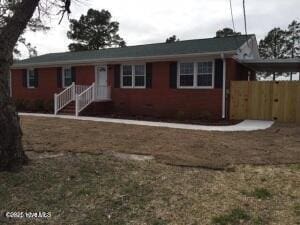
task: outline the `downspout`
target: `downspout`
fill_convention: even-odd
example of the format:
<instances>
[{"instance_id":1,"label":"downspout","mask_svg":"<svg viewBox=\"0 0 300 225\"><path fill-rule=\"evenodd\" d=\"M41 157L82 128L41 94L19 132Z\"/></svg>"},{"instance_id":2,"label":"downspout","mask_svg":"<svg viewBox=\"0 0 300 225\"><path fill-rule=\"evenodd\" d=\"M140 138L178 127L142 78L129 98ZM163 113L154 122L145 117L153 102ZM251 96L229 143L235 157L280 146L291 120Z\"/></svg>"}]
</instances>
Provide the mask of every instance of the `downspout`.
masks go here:
<instances>
[{"instance_id":1,"label":"downspout","mask_svg":"<svg viewBox=\"0 0 300 225\"><path fill-rule=\"evenodd\" d=\"M223 61L223 85L222 89L223 87L222 94L222 119L226 119L226 60L223 52L221 55L221 57Z\"/></svg>"}]
</instances>

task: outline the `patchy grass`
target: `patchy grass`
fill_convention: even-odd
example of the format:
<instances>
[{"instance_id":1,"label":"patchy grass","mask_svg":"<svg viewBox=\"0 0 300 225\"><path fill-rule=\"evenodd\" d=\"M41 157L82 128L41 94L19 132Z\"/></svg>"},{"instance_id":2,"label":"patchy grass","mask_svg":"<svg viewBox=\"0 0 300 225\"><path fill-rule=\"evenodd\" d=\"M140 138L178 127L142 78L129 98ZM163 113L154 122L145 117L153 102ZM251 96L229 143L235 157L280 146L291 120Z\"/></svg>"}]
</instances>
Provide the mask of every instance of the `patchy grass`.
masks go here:
<instances>
[{"instance_id":1,"label":"patchy grass","mask_svg":"<svg viewBox=\"0 0 300 225\"><path fill-rule=\"evenodd\" d=\"M300 203L296 203L294 207L294 211L296 216L299 217L300 217Z\"/></svg>"},{"instance_id":2,"label":"patchy grass","mask_svg":"<svg viewBox=\"0 0 300 225\"><path fill-rule=\"evenodd\" d=\"M51 118L25 117L21 117L21 122L24 133L24 145L26 150L30 150L42 152L46 151L59 152L80 152L98 154L109 151L137 154L150 155L154 156L157 161L172 165L195 166L217 169L223 169L233 164L272 165L283 164L300 163L300 143L299 139L300 131L300 126L283 124L278 124L269 129L265 130L250 132L215 132L184 130L142 126L107 123Z\"/></svg>"},{"instance_id":3,"label":"patchy grass","mask_svg":"<svg viewBox=\"0 0 300 225\"><path fill-rule=\"evenodd\" d=\"M245 211L239 208L235 208L237 209L233 209L230 213L216 217L215 216L212 220L212 224L215 225L237 225L250 220L251 218L249 214Z\"/></svg>"},{"instance_id":4,"label":"patchy grass","mask_svg":"<svg viewBox=\"0 0 300 225\"><path fill-rule=\"evenodd\" d=\"M300 164L291 164L289 167L291 170L300 171Z\"/></svg>"},{"instance_id":5,"label":"patchy grass","mask_svg":"<svg viewBox=\"0 0 300 225\"><path fill-rule=\"evenodd\" d=\"M41 118L21 117L24 136L24 145L31 160L21 173L0 173L0 224L34 225L39 224L54 225L61 224L84 225L104 224L113 225L161 225L170 224L175 225L196 224L209 225L213 223L253 225L268 225L297 224L299 220L299 207L300 191L299 187L300 173L299 167L300 157L299 126L279 125L265 131L249 132L233 132L229 133L192 131L80 121ZM47 219L9 219L2 217L6 211L51 212L51 217ZM134 153L154 156L156 160L144 161L134 161L111 154L102 154L112 152ZM233 164L232 170L209 170L198 168L170 166L175 165L196 166L221 169ZM293 166L275 164L295 163ZM247 190L248 197L239 190Z\"/></svg>"},{"instance_id":6,"label":"patchy grass","mask_svg":"<svg viewBox=\"0 0 300 225\"><path fill-rule=\"evenodd\" d=\"M249 192L247 191L241 191L241 193L249 197L255 197L255 198L263 200L270 199L272 196L271 192L265 188L255 188L254 190Z\"/></svg>"},{"instance_id":7,"label":"patchy grass","mask_svg":"<svg viewBox=\"0 0 300 225\"><path fill-rule=\"evenodd\" d=\"M252 195L253 196L259 199L266 200L264 199L268 199L272 197L272 195L267 189L263 188L255 188L255 190L251 193Z\"/></svg>"},{"instance_id":8,"label":"patchy grass","mask_svg":"<svg viewBox=\"0 0 300 225\"><path fill-rule=\"evenodd\" d=\"M8 220L0 216L0 220L0 224L34 225L39 224L55 225L60 224L82 225L86 224L93 225L103 224L158 225L170 224L175 225L192 224L211 225L212 223L231 224L242 221L244 225L268 225L296 224L299 219L296 212L298 207L300 194L299 186L300 172L290 170L289 166L237 166L233 172L217 171L169 166L152 161L135 161L125 160L107 155L69 154L65 153L59 155L29 152L28 154L31 159L30 163L21 173L0 173L0 215L7 211L40 211L51 212L51 219L17 219ZM239 190L254 190L257 186L264 187L272 193L276 193L267 201L259 201L255 198L246 198Z\"/></svg>"},{"instance_id":9,"label":"patchy grass","mask_svg":"<svg viewBox=\"0 0 300 225\"><path fill-rule=\"evenodd\" d=\"M255 217L257 218L253 218L253 219L252 222L253 220L253 225L266 225L267 223L260 217Z\"/></svg>"}]
</instances>

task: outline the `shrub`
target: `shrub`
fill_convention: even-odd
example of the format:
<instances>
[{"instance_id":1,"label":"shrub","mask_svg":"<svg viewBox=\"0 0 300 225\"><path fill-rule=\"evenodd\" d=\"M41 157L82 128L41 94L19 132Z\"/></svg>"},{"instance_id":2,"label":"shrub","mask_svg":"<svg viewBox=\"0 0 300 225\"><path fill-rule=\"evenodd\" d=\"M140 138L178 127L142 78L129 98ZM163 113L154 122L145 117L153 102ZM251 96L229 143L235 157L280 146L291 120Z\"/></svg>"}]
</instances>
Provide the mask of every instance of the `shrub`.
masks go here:
<instances>
[{"instance_id":1,"label":"shrub","mask_svg":"<svg viewBox=\"0 0 300 225\"><path fill-rule=\"evenodd\" d=\"M40 99L38 99L34 101L33 100L32 109L34 112L45 112L45 105L44 100Z\"/></svg>"},{"instance_id":2,"label":"shrub","mask_svg":"<svg viewBox=\"0 0 300 225\"><path fill-rule=\"evenodd\" d=\"M45 112L48 113L54 113L54 102L51 100L47 101L46 100L45 108Z\"/></svg>"},{"instance_id":3,"label":"shrub","mask_svg":"<svg viewBox=\"0 0 300 225\"><path fill-rule=\"evenodd\" d=\"M22 99L16 99L15 102L16 110L19 112L25 112L29 111L30 106L30 102L28 100Z\"/></svg>"},{"instance_id":4,"label":"shrub","mask_svg":"<svg viewBox=\"0 0 300 225\"><path fill-rule=\"evenodd\" d=\"M19 112L27 112L46 113L53 113L54 109L54 105L53 101L49 100L38 99L36 100L31 101L23 99L17 99L16 101L15 99L16 110Z\"/></svg>"}]
</instances>

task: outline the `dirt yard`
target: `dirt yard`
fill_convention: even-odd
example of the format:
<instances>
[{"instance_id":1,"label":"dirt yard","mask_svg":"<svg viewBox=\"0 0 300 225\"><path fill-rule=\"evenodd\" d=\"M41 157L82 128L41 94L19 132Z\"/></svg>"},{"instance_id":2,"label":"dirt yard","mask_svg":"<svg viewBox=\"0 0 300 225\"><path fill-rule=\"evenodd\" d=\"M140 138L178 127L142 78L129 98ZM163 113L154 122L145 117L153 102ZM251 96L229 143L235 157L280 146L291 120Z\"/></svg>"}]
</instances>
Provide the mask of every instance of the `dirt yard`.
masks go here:
<instances>
[{"instance_id":1,"label":"dirt yard","mask_svg":"<svg viewBox=\"0 0 300 225\"><path fill-rule=\"evenodd\" d=\"M298 225L300 220L300 165L278 166L237 166L234 171L217 171L198 168L185 168L165 165L153 161L138 161L126 160L106 155L98 155L62 153L41 153L27 152L32 162L19 173L0 173L0 224L11 225L34 225L38 224L57 225L162 225ZM51 213L51 217L45 219L27 218L9 220L3 216L7 212L40 212Z\"/></svg>"},{"instance_id":2,"label":"dirt yard","mask_svg":"<svg viewBox=\"0 0 300 225\"><path fill-rule=\"evenodd\" d=\"M231 133L191 131L127 125L29 117L21 117L24 136L24 145L31 162L19 173L0 173L0 224L15 225L34 225L38 224L57 225L71 224L76 225L193 225L300 225L300 190L299 127L279 124L268 130L255 132L235 132ZM4 216L9 212L45 212L48 218L34 218L8 219ZM151 155L155 158L145 157L146 161L138 161L139 157L122 153L134 153ZM213 170L204 168L173 166L180 165L206 167L223 169L230 164L235 165L225 170ZM236 165L238 164L283 164L281 165Z\"/></svg>"},{"instance_id":3,"label":"dirt yard","mask_svg":"<svg viewBox=\"0 0 300 225\"><path fill-rule=\"evenodd\" d=\"M99 154L112 151L126 153L132 153L150 155L154 156L157 161L172 165L193 166L197 166L207 168L222 169L228 166L240 164L267 165L300 163L300 126L283 124L277 124L267 130L251 132L218 132L196 131L140 126L71 120L51 118L21 117L21 121L24 134L24 143L26 151L49 152L81 152Z\"/></svg>"}]
</instances>

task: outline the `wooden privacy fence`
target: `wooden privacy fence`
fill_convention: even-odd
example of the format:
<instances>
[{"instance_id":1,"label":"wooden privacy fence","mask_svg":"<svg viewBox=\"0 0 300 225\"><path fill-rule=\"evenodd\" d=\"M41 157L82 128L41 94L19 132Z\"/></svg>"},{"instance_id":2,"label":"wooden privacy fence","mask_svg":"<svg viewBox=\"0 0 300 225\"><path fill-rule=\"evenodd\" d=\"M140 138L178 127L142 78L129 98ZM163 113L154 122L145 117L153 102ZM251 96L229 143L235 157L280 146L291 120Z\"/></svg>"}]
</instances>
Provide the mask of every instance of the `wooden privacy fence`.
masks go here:
<instances>
[{"instance_id":1,"label":"wooden privacy fence","mask_svg":"<svg viewBox=\"0 0 300 225\"><path fill-rule=\"evenodd\" d=\"M300 81L279 81L281 82L273 81L232 81L230 89L230 119L239 120L244 119L267 120L274 120L282 122L287 122L300 123Z\"/></svg>"}]
</instances>

